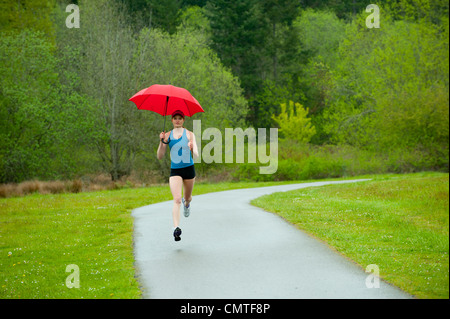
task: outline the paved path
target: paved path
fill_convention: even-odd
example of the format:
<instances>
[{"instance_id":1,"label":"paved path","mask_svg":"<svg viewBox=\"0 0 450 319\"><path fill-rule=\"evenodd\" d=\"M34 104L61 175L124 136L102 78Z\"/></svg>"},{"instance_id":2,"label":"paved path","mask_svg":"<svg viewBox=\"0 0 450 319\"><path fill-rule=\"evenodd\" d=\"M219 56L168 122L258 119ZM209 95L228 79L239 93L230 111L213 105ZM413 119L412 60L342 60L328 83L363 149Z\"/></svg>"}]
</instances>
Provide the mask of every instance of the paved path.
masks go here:
<instances>
[{"instance_id":1,"label":"paved path","mask_svg":"<svg viewBox=\"0 0 450 319\"><path fill-rule=\"evenodd\" d=\"M143 289L143 298L177 299L182 298L252 299L329 298L410 298L410 296L381 280L379 288L366 288L367 273L358 266L332 250L325 244L311 237L276 215L250 205L250 200L271 193L327 184L355 182L362 180L353 181L323 182L308 183L226 191L195 196L195 187L191 215L188 219L181 214L182 241L177 242L173 241L171 212L172 201L155 204L135 209L132 214L135 219L135 256L138 279Z\"/></svg>"}]
</instances>

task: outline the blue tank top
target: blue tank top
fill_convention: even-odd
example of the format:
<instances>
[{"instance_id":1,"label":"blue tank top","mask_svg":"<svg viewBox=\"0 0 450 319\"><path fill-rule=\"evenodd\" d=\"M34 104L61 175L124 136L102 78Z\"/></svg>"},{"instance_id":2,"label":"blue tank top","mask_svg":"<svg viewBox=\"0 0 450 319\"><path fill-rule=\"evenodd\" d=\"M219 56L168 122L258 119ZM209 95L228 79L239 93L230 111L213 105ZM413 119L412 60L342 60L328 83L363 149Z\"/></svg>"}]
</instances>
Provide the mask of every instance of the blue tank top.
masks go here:
<instances>
[{"instance_id":1,"label":"blue tank top","mask_svg":"<svg viewBox=\"0 0 450 319\"><path fill-rule=\"evenodd\" d=\"M189 141L186 134L186 129L184 129L182 135L179 139L175 139L173 135L173 129L171 132L169 138L170 139L169 144L171 160L171 169L177 169L182 168L194 165L194 162L192 157L191 152L188 146Z\"/></svg>"}]
</instances>

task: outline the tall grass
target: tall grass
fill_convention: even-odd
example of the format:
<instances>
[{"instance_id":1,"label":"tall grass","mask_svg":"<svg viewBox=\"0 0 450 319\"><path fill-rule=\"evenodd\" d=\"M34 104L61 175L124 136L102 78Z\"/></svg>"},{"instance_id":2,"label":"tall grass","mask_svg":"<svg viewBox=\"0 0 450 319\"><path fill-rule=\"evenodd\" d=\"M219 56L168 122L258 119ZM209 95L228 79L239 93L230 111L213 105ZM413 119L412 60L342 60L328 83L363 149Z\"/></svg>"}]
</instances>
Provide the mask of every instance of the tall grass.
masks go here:
<instances>
[{"instance_id":1,"label":"tall grass","mask_svg":"<svg viewBox=\"0 0 450 319\"><path fill-rule=\"evenodd\" d=\"M161 184L154 178L144 180L146 181L137 179L135 175L124 177L117 181L112 181L110 176L103 174L98 174L90 176L85 176L79 179L64 181L57 180L53 181L40 181L38 180L26 181L19 183L0 184L0 198L24 196L36 193L45 194L74 193L107 190L115 190L125 188L134 188L149 185L149 183L156 184Z\"/></svg>"},{"instance_id":2,"label":"tall grass","mask_svg":"<svg viewBox=\"0 0 450 319\"><path fill-rule=\"evenodd\" d=\"M0 197L4 198L6 197L23 196L35 193L48 194L56 194L69 192L70 193L80 193L83 189L83 185L80 179L70 181L47 181L47 182L35 180L31 181L27 181L17 184L12 183L8 184L4 184L0 185Z\"/></svg>"}]
</instances>

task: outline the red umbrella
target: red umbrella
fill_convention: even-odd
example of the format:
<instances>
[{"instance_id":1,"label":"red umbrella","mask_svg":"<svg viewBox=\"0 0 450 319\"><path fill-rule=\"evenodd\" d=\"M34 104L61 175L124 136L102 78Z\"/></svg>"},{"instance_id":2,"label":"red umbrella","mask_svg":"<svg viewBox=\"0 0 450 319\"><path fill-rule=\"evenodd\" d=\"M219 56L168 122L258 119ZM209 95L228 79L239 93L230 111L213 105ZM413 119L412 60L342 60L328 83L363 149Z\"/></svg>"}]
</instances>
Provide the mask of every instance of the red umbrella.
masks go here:
<instances>
[{"instance_id":1,"label":"red umbrella","mask_svg":"<svg viewBox=\"0 0 450 319\"><path fill-rule=\"evenodd\" d=\"M199 103L186 89L170 85L163 85L155 84L138 92L132 97L129 100L135 103L138 109L153 111L163 116L170 115L177 110L181 110L185 116L191 117L194 113L205 112ZM165 129L165 119L164 121L164 131Z\"/></svg>"}]
</instances>

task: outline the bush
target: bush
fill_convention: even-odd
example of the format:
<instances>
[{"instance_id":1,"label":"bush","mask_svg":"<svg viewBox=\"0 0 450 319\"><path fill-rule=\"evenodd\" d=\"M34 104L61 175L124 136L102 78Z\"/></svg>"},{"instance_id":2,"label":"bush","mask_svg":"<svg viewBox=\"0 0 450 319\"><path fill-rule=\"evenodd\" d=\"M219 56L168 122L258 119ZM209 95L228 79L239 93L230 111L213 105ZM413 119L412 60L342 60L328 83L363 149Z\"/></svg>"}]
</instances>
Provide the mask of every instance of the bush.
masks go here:
<instances>
[{"instance_id":1,"label":"bush","mask_svg":"<svg viewBox=\"0 0 450 319\"><path fill-rule=\"evenodd\" d=\"M274 175L274 179L279 181L286 180L297 180L301 179L301 173L303 169L301 162L296 161L292 159L288 159L284 160L279 160L278 165L278 169L276 173Z\"/></svg>"},{"instance_id":2,"label":"bush","mask_svg":"<svg viewBox=\"0 0 450 319\"><path fill-rule=\"evenodd\" d=\"M330 145L318 146L290 141L279 145L279 158L277 171L271 175L264 175L259 173L259 167L265 165L260 163L252 164L245 163L238 165L236 169L231 175L234 180L243 181L269 181L302 180L332 178L370 174L397 173L407 173L425 171L442 170L434 157L425 155L420 151L400 149L383 152L368 151L349 146L336 146Z\"/></svg>"},{"instance_id":3,"label":"bush","mask_svg":"<svg viewBox=\"0 0 450 319\"><path fill-rule=\"evenodd\" d=\"M300 180L314 179L329 178L340 177L345 175L345 166L341 158L328 158L330 159L319 157L310 157L305 160L300 176Z\"/></svg>"},{"instance_id":4,"label":"bush","mask_svg":"<svg viewBox=\"0 0 450 319\"><path fill-rule=\"evenodd\" d=\"M81 180L77 179L78 180L75 180L71 183L70 192L74 193L78 193L82 191L83 184L82 184Z\"/></svg>"},{"instance_id":5,"label":"bush","mask_svg":"<svg viewBox=\"0 0 450 319\"><path fill-rule=\"evenodd\" d=\"M276 116L272 114L272 119L278 124L280 128L279 130L282 136L287 139L291 138L301 142L308 143L314 135L315 135L316 131L315 127L311 124L311 119L307 117L309 111L308 108L304 108L300 103L294 103L293 101L289 101L289 106L285 103L281 103L281 110L280 114Z\"/></svg>"},{"instance_id":6,"label":"bush","mask_svg":"<svg viewBox=\"0 0 450 319\"><path fill-rule=\"evenodd\" d=\"M34 181L26 181L21 183L17 186L19 195L20 194L24 194L25 195L34 193L42 191L42 183L36 180L32 180Z\"/></svg>"}]
</instances>

